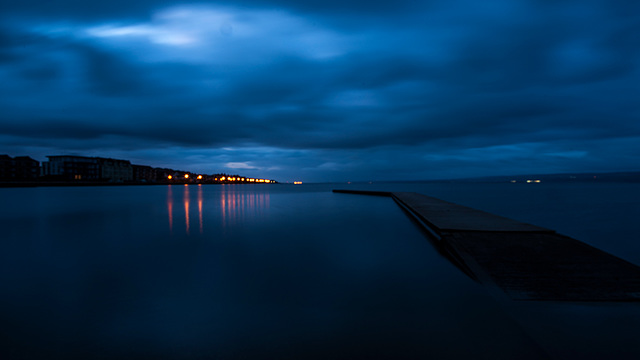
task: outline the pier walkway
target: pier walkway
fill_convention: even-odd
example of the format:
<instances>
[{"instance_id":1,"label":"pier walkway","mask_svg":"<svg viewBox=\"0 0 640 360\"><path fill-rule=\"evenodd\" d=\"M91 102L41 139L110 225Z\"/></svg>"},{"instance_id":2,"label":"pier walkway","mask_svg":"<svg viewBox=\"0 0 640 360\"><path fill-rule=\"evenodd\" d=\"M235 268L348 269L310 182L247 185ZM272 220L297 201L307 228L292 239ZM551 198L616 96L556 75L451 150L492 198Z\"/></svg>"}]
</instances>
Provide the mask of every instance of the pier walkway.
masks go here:
<instances>
[{"instance_id":1,"label":"pier walkway","mask_svg":"<svg viewBox=\"0 0 640 360\"><path fill-rule=\"evenodd\" d=\"M392 198L415 218L431 236L438 249L467 274L487 286L499 288L511 298L517 300L584 301L640 301L640 267L572 238L559 234L554 231L416 193L345 190L332 190L336 193L342 193L387 196Z\"/></svg>"}]
</instances>

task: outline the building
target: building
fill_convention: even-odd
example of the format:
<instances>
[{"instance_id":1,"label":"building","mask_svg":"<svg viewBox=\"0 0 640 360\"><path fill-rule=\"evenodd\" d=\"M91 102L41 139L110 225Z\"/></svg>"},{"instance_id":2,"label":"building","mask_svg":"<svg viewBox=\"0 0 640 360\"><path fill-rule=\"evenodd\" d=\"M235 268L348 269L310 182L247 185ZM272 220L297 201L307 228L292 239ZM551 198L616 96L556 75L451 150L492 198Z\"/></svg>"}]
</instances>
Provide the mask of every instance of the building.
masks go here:
<instances>
[{"instance_id":1,"label":"building","mask_svg":"<svg viewBox=\"0 0 640 360\"><path fill-rule=\"evenodd\" d=\"M157 181L157 169L150 166L142 165L132 165L133 169L133 179L138 182L153 183Z\"/></svg>"},{"instance_id":2,"label":"building","mask_svg":"<svg viewBox=\"0 0 640 360\"><path fill-rule=\"evenodd\" d=\"M44 178L51 180L81 180L85 181L94 180L99 180L101 176L100 172L98 159L90 157L65 155L58 155L54 156L46 156L50 160L42 163L42 174Z\"/></svg>"},{"instance_id":3,"label":"building","mask_svg":"<svg viewBox=\"0 0 640 360\"><path fill-rule=\"evenodd\" d=\"M53 180L67 180L96 181L125 182L133 180L133 168L130 161L107 158L76 156L66 155L61 155L57 156L46 156L50 160L42 163L42 174L46 179Z\"/></svg>"},{"instance_id":4,"label":"building","mask_svg":"<svg viewBox=\"0 0 640 360\"><path fill-rule=\"evenodd\" d=\"M40 163L37 161L27 156L21 156L13 158L7 155L0 155L0 180L9 181L14 181L37 180L40 174Z\"/></svg>"},{"instance_id":5,"label":"building","mask_svg":"<svg viewBox=\"0 0 640 360\"><path fill-rule=\"evenodd\" d=\"M0 155L0 180L11 180L13 177L14 169L13 160L10 156L6 155Z\"/></svg>"},{"instance_id":6,"label":"building","mask_svg":"<svg viewBox=\"0 0 640 360\"><path fill-rule=\"evenodd\" d=\"M133 180L133 168L131 163L127 160L122 160L107 158L96 158L98 161L100 179L105 181L116 182L128 182Z\"/></svg>"},{"instance_id":7,"label":"building","mask_svg":"<svg viewBox=\"0 0 640 360\"><path fill-rule=\"evenodd\" d=\"M40 163L36 160L33 159L28 156L20 156L14 158L15 168L15 180L37 180L40 175Z\"/></svg>"},{"instance_id":8,"label":"building","mask_svg":"<svg viewBox=\"0 0 640 360\"><path fill-rule=\"evenodd\" d=\"M170 183L178 182L179 180L184 178L184 173L177 170L166 168L155 168L157 178L157 182Z\"/></svg>"}]
</instances>

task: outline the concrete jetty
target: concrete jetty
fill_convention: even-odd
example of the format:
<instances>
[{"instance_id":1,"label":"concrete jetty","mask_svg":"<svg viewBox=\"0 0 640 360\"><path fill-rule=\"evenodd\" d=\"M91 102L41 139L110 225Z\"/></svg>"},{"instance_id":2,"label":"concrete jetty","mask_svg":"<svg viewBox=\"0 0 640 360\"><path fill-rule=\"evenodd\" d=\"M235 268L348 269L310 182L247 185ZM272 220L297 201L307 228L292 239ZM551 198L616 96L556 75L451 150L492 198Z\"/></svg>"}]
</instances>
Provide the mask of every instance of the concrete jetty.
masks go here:
<instances>
[{"instance_id":1,"label":"concrete jetty","mask_svg":"<svg viewBox=\"0 0 640 360\"><path fill-rule=\"evenodd\" d=\"M640 267L575 239L559 234L554 231L416 193L345 190L334 190L335 193L387 196L394 200L417 220L431 236L439 251L444 254L460 268L476 280L488 286L499 288L511 298L517 300L582 301L640 301Z\"/></svg>"}]
</instances>

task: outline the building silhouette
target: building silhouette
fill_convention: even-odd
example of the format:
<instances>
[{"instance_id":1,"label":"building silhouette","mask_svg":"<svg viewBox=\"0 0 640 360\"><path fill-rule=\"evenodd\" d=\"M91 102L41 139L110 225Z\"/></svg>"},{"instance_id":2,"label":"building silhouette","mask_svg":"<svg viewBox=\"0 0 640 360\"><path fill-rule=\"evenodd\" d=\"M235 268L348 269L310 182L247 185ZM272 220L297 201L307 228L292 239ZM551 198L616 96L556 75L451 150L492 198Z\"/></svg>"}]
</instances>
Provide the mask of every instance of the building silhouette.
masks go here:
<instances>
[{"instance_id":1,"label":"building silhouette","mask_svg":"<svg viewBox=\"0 0 640 360\"><path fill-rule=\"evenodd\" d=\"M277 183L273 180L253 178L221 173L215 174L204 174L166 168L158 168L145 165L134 165L128 160L70 155L53 155L47 156L48 160L41 163L27 156L20 156L13 158L8 155L0 155L0 181L2 186L19 186L20 182L28 186L33 186L37 184L59 185L120 183L133 184L228 184Z\"/></svg>"},{"instance_id":2,"label":"building silhouette","mask_svg":"<svg viewBox=\"0 0 640 360\"><path fill-rule=\"evenodd\" d=\"M40 175L40 163L37 161L27 156L20 156L13 158L7 155L0 155L0 180L7 181L28 181L37 180Z\"/></svg>"},{"instance_id":3,"label":"building silhouette","mask_svg":"<svg viewBox=\"0 0 640 360\"><path fill-rule=\"evenodd\" d=\"M133 180L139 182L149 183L153 183L157 181L157 169L150 166L144 165L132 165L133 171Z\"/></svg>"},{"instance_id":4,"label":"building silhouette","mask_svg":"<svg viewBox=\"0 0 640 360\"><path fill-rule=\"evenodd\" d=\"M45 179L54 180L73 180L92 181L127 182L133 180L133 168L130 161L117 159L66 155L46 156L50 160L42 163L42 175Z\"/></svg>"},{"instance_id":5,"label":"building silhouette","mask_svg":"<svg viewBox=\"0 0 640 360\"><path fill-rule=\"evenodd\" d=\"M133 167L129 160L122 160L107 158L97 158L100 172L100 176L101 180L106 180L112 182L128 182L133 181Z\"/></svg>"}]
</instances>

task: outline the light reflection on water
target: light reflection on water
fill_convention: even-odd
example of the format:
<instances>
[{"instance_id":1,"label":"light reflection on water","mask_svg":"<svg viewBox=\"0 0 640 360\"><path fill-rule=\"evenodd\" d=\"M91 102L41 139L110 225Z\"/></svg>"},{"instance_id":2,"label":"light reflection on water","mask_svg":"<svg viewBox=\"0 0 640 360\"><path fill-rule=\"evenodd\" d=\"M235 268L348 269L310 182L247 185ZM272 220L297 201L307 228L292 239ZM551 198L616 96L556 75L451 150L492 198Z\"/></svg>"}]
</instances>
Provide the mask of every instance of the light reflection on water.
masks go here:
<instances>
[{"instance_id":1,"label":"light reflection on water","mask_svg":"<svg viewBox=\"0 0 640 360\"><path fill-rule=\"evenodd\" d=\"M203 234L203 217L202 213L203 201L203 196L202 185L198 184L197 200L198 206L198 210L199 230L200 234Z\"/></svg>"},{"instance_id":2,"label":"light reflection on water","mask_svg":"<svg viewBox=\"0 0 640 360\"><path fill-rule=\"evenodd\" d=\"M253 192L244 190L235 185L231 185L229 189L220 194L220 202L222 221L222 226L226 228L236 226L248 217L258 217L263 216L269 207L269 192Z\"/></svg>"},{"instance_id":3,"label":"light reflection on water","mask_svg":"<svg viewBox=\"0 0 640 360\"><path fill-rule=\"evenodd\" d=\"M231 186L227 186L223 191L206 194L207 203L212 205L208 208L215 211L206 215L207 221L214 222L218 220L221 227L229 229L251 219L264 217L269 208L270 202L270 192L256 192ZM199 184L195 186L182 185L178 186L167 185L166 203L168 218L168 226L170 234L173 234L174 226L184 228L185 235L190 235L194 218L197 223L197 230L200 235L204 235L205 221L204 213L205 203L204 187ZM176 215L179 215L179 221L175 223ZM197 213L197 219L195 214L194 209Z\"/></svg>"},{"instance_id":4,"label":"light reflection on water","mask_svg":"<svg viewBox=\"0 0 640 360\"><path fill-rule=\"evenodd\" d=\"M169 228L171 235L173 232L173 194L172 187L170 184L167 188L167 200L168 216L168 220Z\"/></svg>"},{"instance_id":5,"label":"light reflection on water","mask_svg":"<svg viewBox=\"0 0 640 360\"><path fill-rule=\"evenodd\" d=\"M189 211L189 187L188 185L184 185L184 200L185 218L186 234L189 235L190 233Z\"/></svg>"}]
</instances>

